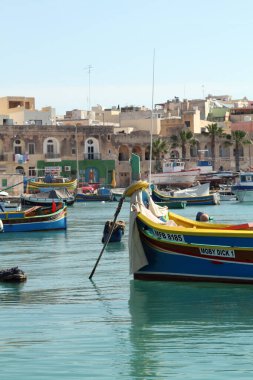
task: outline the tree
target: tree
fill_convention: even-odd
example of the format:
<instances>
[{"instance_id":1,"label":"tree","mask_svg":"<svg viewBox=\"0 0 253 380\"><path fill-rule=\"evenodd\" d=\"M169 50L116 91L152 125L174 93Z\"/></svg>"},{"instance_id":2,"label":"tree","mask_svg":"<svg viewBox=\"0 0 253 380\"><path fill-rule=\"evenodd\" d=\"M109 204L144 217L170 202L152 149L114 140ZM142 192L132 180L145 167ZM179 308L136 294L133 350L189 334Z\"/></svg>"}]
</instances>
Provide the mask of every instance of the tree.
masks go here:
<instances>
[{"instance_id":1,"label":"tree","mask_svg":"<svg viewBox=\"0 0 253 380\"><path fill-rule=\"evenodd\" d=\"M246 137L247 135L247 133L245 131L237 130L236 131L232 131L231 135L227 135L227 142L224 143L227 145L234 145L235 149L234 148L235 162L236 171L240 172L240 150L243 145L245 145L252 144L252 140L251 140Z\"/></svg>"},{"instance_id":2,"label":"tree","mask_svg":"<svg viewBox=\"0 0 253 380\"><path fill-rule=\"evenodd\" d=\"M215 170L216 156L216 143L218 138L221 138L226 136L226 134L224 133L222 128L217 125L217 123L212 123L207 126L207 132L203 132L210 137L211 141L211 150L212 162L213 170Z\"/></svg>"},{"instance_id":3,"label":"tree","mask_svg":"<svg viewBox=\"0 0 253 380\"><path fill-rule=\"evenodd\" d=\"M168 153L169 149L169 145L167 140L162 139L159 137L152 142L152 159L155 159L155 168L157 171L161 171L162 170L161 161L161 155L164 154Z\"/></svg>"},{"instance_id":4,"label":"tree","mask_svg":"<svg viewBox=\"0 0 253 380\"><path fill-rule=\"evenodd\" d=\"M181 130L178 135L172 135L170 138L170 139L172 143L172 148L180 147L182 150L182 159L185 160L186 158L186 153L187 145L195 145L197 144L197 140L195 139L193 134L191 131L187 130Z\"/></svg>"}]
</instances>

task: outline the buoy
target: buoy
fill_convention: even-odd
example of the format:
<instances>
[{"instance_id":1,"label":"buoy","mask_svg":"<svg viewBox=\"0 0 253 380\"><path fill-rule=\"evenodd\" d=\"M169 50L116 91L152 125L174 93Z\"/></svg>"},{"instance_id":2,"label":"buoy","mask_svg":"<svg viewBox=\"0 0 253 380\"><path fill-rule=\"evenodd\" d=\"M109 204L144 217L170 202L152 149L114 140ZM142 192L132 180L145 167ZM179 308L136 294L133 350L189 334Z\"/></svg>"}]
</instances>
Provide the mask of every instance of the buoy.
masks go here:
<instances>
[{"instance_id":1,"label":"buoy","mask_svg":"<svg viewBox=\"0 0 253 380\"><path fill-rule=\"evenodd\" d=\"M209 216L208 215L208 214L202 212L198 212L196 216L196 221L206 222L210 220Z\"/></svg>"}]
</instances>

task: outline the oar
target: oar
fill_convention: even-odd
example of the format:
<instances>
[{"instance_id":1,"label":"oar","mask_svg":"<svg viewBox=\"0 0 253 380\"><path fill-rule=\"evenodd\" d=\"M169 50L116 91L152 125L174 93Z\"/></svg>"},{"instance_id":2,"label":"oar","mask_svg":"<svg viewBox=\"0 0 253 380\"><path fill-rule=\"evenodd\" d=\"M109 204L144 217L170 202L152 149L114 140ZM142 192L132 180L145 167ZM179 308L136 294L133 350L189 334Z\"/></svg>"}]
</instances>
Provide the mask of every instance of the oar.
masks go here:
<instances>
[{"instance_id":1,"label":"oar","mask_svg":"<svg viewBox=\"0 0 253 380\"><path fill-rule=\"evenodd\" d=\"M120 211L125 198L125 196L122 196L119 201L117 208L114 215L114 219L110 230L107 236L107 238L101 251L97 260L91 273L89 277L89 279L93 279L92 278L95 272L97 266L107 245L111 237L116 221L118 215Z\"/></svg>"}]
</instances>

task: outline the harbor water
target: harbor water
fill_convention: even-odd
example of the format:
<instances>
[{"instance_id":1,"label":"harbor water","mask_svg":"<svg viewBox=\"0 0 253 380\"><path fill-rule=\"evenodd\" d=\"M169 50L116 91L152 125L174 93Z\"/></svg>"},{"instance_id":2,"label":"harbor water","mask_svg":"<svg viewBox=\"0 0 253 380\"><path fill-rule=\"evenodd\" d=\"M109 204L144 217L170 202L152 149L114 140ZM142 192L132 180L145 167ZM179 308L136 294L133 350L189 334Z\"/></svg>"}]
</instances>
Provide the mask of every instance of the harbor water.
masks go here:
<instances>
[{"instance_id":1,"label":"harbor water","mask_svg":"<svg viewBox=\"0 0 253 380\"><path fill-rule=\"evenodd\" d=\"M1 233L1 269L17 266L27 274L27 281L22 284L10 284L0 283L0 352L1 380L100 379L124 379L129 380L144 379L192 379L196 380L253 379L253 286L245 285L175 282L152 282L134 281L129 273L128 262L128 225L129 203L124 203L118 219L126 222L125 235L120 243L110 243L105 249L91 282L89 276L103 247L101 240L105 221L113 219L118 203L77 203L68 208L68 227L66 231L18 233ZM216 206L197 206L171 211L194 218L198 211L206 212L217 222L239 222L253 221L253 204L240 204L236 202L226 202Z\"/></svg>"}]
</instances>

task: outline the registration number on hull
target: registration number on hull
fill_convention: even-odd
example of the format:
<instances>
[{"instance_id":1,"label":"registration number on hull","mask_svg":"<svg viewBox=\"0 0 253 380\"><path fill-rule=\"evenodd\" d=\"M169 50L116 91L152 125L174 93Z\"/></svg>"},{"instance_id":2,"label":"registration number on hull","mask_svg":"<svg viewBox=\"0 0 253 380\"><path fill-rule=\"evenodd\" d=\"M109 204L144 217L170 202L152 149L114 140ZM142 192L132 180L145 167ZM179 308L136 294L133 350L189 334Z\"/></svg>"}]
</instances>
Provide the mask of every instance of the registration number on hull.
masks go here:
<instances>
[{"instance_id":1,"label":"registration number on hull","mask_svg":"<svg viewBox=\"0 0 253 380\"><path fill-rule=\"evenodd\" d=\"M154 235L158 238L167 240L175 242L185 242L184 237L182 234L178 234L162 232L160 231L154 230Z\"/></svg>"}]
</instances>

